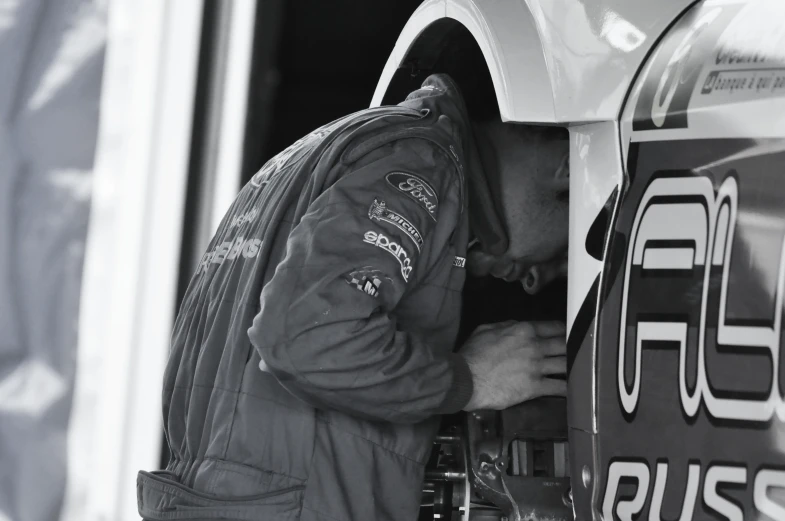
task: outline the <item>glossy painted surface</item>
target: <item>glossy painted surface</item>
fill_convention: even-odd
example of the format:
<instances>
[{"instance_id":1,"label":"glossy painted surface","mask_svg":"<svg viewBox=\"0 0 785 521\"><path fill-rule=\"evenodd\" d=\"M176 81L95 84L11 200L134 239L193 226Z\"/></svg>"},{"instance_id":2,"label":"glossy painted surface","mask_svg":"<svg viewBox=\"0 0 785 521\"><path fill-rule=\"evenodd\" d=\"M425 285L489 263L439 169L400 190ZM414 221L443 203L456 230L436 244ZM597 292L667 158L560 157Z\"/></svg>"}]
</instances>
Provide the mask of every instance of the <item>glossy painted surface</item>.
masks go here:
<instances>
[{"instance_id":1,"label":"glossy painted surface","mask_svg":"<svg viewBox=\"0 0 785 521\"><path fill-rule=\"evenodd\" d=\"M568 324L568 365L569 377L568 406L571 470L574 502L577 513L584 515L583 519L589 519L594 487L583 485L584 473L590 480L596 475L594 446L597 438L597 394L596 317L599 311L599 291L607 274L604 269L608 258L607 231L615 216L624 179L619 142L618 126L616 122L600 122L571 127L570 176L570 229L568 303L567 316Z\"/></svg>"},{"instance_id":2,"label":"glossy painted surface","mask_svg":"<svg viewBox=\"0 0 785 521\"><path fill-rule=\"evenodd\" d=\"M620 0L593 2L582 0L514 0L499 2L464 0L427 0L409 21L387 63L372 103L378 105L395 70L405 57L407 51L426 27L442 17L450 17L464 24L472 33L482 48L492 74L502 115L505 120L525 122L585 122L617 119L633 78L655 40L690 2L686 0L660 0L656 2Z\"/></svg>"},{"instance_id":3,"label":"glossy painted surface","mask_svg":"<svg viewBox=\"0 0 785 521\"><path fill-rule=\"evenodd\" d=\"M602 267L605 227L598 219L608 218L612 209L613 198L624 180L619 143L618 125L614 122L603 122L570 127L571 144L570 157L570 225L569 278L567 320L568 331L571 329L585 297L600 274ZM576 198L571 194L579 194Z\"/></svg>"},{"instance_id":4,"label":"glossy painted surface","mask_svg":"<svg viewBox=\"0 0 785 521\"><path fill-rule=\"evenodd\" d=\"M505 2L504 9L498 9L488 5L469 1L426 0L411 17L401 34L381 76L371 106L378 106L395 71L405 58L408 51L425 29L435 21L447 17L457 20L469 29L482 50L492 76L502 117L506 120L516 120L520 114L527 114L530 120L552 121L554 117L553 97L549 77L536 26L530 12L524 3L517 0Z\"/></svg>"},{"instance_id":5,"label":"glossy painted surface","mask_svg":"<svg viewBox=\"0 0 785 521\"><path fill-rule=\"evenodd\" d=\"M543 53L539 28L529 8L523 1L515 0L504 2L477 2L470 0L447 0L446 4L446 16L457 20L469 29L482 48L492 75L503 120L518 121L554 121L556 117L556 101L548 72L547 53Z\"/></svg>"},{"instance_id":6,"label":"glossy painted surface","mask_svg":"<svg viewBox=\"0 0 785 521\"><path fill-rule=\"evenodd\" d=\"M688 0L604 0L527 0L528 4L535 18L544 51L553 92L556 111L556 121L572 122L617 119L632 81L647 53L670 23L692 2ZM526 73L524 68L520 73L524 81ZM502 6L497 1L489 5Z\"/></svg>"}]
</instances>

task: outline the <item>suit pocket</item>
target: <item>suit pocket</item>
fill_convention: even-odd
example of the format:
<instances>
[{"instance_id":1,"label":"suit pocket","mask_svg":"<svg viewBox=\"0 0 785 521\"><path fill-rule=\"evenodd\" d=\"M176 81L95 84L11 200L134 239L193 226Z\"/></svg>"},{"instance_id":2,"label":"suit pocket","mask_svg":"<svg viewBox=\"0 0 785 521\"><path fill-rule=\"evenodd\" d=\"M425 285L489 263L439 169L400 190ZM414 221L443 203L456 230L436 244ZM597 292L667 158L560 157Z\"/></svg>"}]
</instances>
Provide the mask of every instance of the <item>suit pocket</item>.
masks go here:
<instances>
[{"instance_id":1,"label":"suit pocket","mask_svg":"<svg viewBox=\"0 0 785 521\"><path fill-rule=\"evenodd\" d=\"M176 520L205 520L220 519L241 520L274 519L278 521L294 521L298 520L304 486L297 486L250 496L226 497L202 493L185 486L174 480L172 474L165 471L143 472L138 473L137 485L138 513L145 519L151 521Z\"/></svg>"}]
</instances>

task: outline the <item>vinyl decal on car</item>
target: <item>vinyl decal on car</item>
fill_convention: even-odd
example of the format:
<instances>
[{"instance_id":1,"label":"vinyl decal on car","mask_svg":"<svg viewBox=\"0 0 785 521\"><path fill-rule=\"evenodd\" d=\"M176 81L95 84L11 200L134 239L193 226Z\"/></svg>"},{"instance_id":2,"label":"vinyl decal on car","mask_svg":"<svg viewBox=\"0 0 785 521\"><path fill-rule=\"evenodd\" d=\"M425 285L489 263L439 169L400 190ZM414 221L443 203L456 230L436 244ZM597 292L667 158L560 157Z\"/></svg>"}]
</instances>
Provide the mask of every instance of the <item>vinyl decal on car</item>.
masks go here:
<instances>
[{"instance_id":1,"label":"vinyl decal on car","mask_svg":"<svg viewBox=\"0 0 785 521\"><path fill-rule=\"evenodd\" d=\"M597 380L601 405L598 412L603 431L599 449L606 479L597 504L605 519L661 519L660 512L680 513L680 519L704 519L714 512L724 519L785 519L785 504L771 490L785 488L785 458L773 435L785 425L785 410L782 348L785 287L785 222L782 211L783 183L781 173L785 158L785 143L781 140L717 139L632 143L637 149L628 168L634 175L614 229L628 240L612 244L624 260L618 273L606 281L607 296L600 311L598 363L600 373L610 377Z\"/></svg>"},{"instance_id":2,"label":"vinyl decal on car","mask_svg":"<svg viewBox=\"0 0 785 521\"><path fill-rule=\"evenodd\" d=\"M729 5L715 8L698 14L690 13L684 16L696 18L685 22L675 29L676 33L662 44L646 73L647 77L636 106L633 127L635 131L646 130L688 128L688 108L701 73L702 60L714 45L718 37L738 11L739 6Z\"/></svg>"}]
</instances>

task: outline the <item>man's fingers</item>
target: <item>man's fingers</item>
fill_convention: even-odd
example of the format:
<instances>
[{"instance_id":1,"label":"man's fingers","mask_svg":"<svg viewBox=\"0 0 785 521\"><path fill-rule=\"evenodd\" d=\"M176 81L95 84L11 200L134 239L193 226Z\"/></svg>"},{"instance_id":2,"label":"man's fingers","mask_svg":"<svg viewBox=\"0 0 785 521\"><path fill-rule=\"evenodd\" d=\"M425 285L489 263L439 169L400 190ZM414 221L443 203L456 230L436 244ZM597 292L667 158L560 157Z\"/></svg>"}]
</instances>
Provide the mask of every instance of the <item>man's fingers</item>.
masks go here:
<instances>
[{"instance_id":1,"label":"man's fingers","mask_svg":"<svg viewBox=\"0 0 785 521\"><path fill-rule=\"evenodd\" d=\"M520 321L514 320L509 320L505 321L492 324L493 326L498 327L508 327L516 325L520 323Z\"/></svg>"},{"instance_id":2,"label":"man's fingers","mask_svg":"<svg viewBox=\"0 0 785 521\"><path fill-rule=\"evenodd\" d=\"M562 375L566 374L567 368L567 363L566 356L556 356L544 358L541 362L540 368L543 375Z\"/></svg>"},{"instance_id":3,"label":"man's fingers","mask_svg":"<svg viewBox=\"0 0 785 521\"><path fill-rule=\"evenodd\" d=\"M554 337L552 338L539 339L539 343L543 356L548 357L563 355L566 355L566 339L558 337Z\"/></svg>"},{"instance_id":4,"label":"man's fingers","mask_svg":"<svg viewBox=\"0 0 785 521\"><path fill-rule=\"evenodd\" d=\"M474 333L479 333L484 331L506 327L518 323L518 321L512 320L501 322L495 323L491 323L483 324L477 327L474 331Z\"/></svg>"},{"instance_id":5,"label":"man's fingers","mask_svg":"<svg viewBox=\"0 0 785 521\"><path fill-rule=\"evenodd\" d=\"M564 380L549 378L542 378L539 389L540 391L539 396L566 396L567 392L567 382Z\"/></svg>"},{"instance_id":6,"label":"man's fingers","mask_svg":"<svg viewBox=\"0 0 785 521\"><path fill-rule=\"evenodd\" d=\"M474 330L474 334L478 333L494 328L494 324L483 324L479 326Z\"/></svg>"},{"instance_id":7,"label":"man's fingers","mask_svg":"<svg viewBox=\"0 0 785 521\"><path fill-rule=\"evenodd\" d=\"M566 335L566 323L559 321L539 321L535 322L531 322L535 332L540 338L563 337Z\"/></svg>"}]
</instances>

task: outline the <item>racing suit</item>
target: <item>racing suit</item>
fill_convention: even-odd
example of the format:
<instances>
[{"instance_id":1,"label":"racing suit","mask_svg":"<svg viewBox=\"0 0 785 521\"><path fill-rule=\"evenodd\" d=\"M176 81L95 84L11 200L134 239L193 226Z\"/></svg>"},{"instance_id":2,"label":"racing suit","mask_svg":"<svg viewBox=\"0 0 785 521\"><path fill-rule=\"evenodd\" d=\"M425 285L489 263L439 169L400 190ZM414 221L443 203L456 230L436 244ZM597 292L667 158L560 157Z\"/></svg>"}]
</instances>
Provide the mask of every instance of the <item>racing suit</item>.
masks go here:
<instances>
[{"instance_id":1,"label":"racing suit","mask_svg":"<svg viewBox=\"0 0 785 521\"><path fill-rule=\"evenodd\" d=\"M333 122L306 136L267 163L240 192L212 240L191 281L175 323L163 391L165 432L172 456L166 470L139 473L137 486L139 514L147 520L192 519L375 521L417 519L424 469L438 424L438 414L460 411L472 396L472 376L463 358L453 353L459 322L469 230L468 191L481 199L489 193L477 158L463 102L449 77L434 74L399 106L368 109ZM504 241L487 223L499 222L486 215L473 218L472 227L485 234L484 244Z\"/></svg>"}]
</instances>

